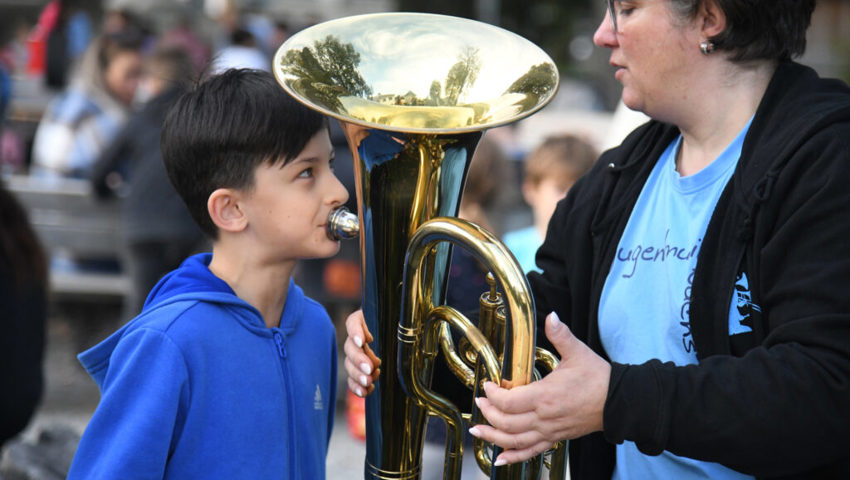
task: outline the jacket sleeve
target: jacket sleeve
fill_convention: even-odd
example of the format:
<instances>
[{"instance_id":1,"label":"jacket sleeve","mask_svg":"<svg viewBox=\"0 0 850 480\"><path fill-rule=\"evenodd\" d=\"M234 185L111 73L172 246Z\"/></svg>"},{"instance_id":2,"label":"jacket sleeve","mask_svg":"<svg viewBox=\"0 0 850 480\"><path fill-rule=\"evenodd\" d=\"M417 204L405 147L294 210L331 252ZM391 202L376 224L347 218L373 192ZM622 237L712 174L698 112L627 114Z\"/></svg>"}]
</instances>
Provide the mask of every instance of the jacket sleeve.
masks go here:
<instances>
[{"instance_id":1,"label":"jacket sleeve","mask_svg":"<svg viewBox=\"0 0 850 480\"><path fill-rule=\"evenodd\" d=\"M664 449L683 456L721 463L742 472L759 476L789 475L845 461L850 444L847 434L850 429L850 250L850 190L846 187L850 172L850 145L834 129L817 135L826 141L812 141L807 148L800 149L777 177L755 223L753 243L761 265L758 280L765 335L762 342L743 356L715 355L702 359L698 365L680 367L655 361L639 365L614 365L604 415L605 437L614 444L631 439L645 454L659 454ZM732 292L716 292L720 299Z\"/></svg>"},{"instance_id":2,"label":"jacket sleeve","mask_svg":"<svg viewBox=\"0 0 850 480\"><path fill-rule=\"evenodd\" d=\"M133 138L139 135L139 130L141 127L135 119L131 119L129 124L118 135L100 154L94 163L91 178L93 189L98 198L104 199L116 196L114 192L108 183L108 178L110 174L117 171L121 174L122 166L126 162L131 153Z\"/></svg>"},{"instance_id":3,"label":"jacket sleeve","mask_svg":"<svg viewBox=\"0 0 850 480\"><path fill-rule=\"evenodd\" d=\"M188 373L182 354L174 343L163 332L149 329L140 329L129 333L119 341L113 353L101 388L102 397L94 415L86 428L72 464L68 479L144 479L163 478L171 449L179 434L181 414L180 406L188 399Z\"/></svg>"}]
</instances>

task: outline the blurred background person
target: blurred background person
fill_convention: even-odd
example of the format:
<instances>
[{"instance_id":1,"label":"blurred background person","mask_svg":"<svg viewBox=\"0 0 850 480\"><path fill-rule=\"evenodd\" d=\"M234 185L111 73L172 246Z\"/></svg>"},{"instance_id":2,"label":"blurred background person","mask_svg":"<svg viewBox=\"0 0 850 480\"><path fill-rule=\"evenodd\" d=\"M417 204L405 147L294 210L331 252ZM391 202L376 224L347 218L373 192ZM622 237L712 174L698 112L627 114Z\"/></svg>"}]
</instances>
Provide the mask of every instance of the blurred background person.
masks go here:
<instances>
[{"instance_id":1,"label":"blurred background person","mask_svg":"<svg viewBox=\"0 0 850 480\"><path fill-rule=\"evenodd\" d=\"M178 16L175 23L164 29L159 41L159 46L171 46L183 48L189 55L197 72L202 72L207 68L212 56L211 47L209 43L198 31L198 29L193 22L190 12L186 11L181 11Z\"/></svg>"},{"instance_id":2,"label":"blurred background person","mask_svg":"<svg viewBox=\"0 0 850 480\"><path fill-rule=\"evenodd\" d=\"M171 105L197 78L197 72L190 54L183 48L166 45L156 49L146 62L137 97L148 99L130 119L111 145L103 153L94 166L92 179L95 191L100 199L122 197L122 231L125 244L122 265L130 274L132 285L130 296L124 300L124 320L128 320L139 313L148 293L163 274L177 267L181 261L202 246L203 236L170 183L163 164L160 143L162 124Z\"/></svg>"},{"instance_id":3,"label":"blurred background person","mask_svg":"<svg viewBox=\"0 0 850 480\"><path fill-rule=\"evenodd\" d=\"M67 76L73 65L81 58L92 39L93 35L92 22L87 12L81 8L82 0L54 0L49 3L47 9L54 5L57 10L55 21L46 38L45 83L49 88L62 89L67 85Z\"/></svg>"},{"instance_id":4,"label":"blurred background person","mask_svg":"<svg viewBox=\"0 0 850 480\"><path fill-rule=\"evenodd\" d=\"M84 56L78 70L74 73L66 90L50 101L36 131L33 145L31 174L43 177L58 177L89 178L93 164L104 149L110 144L127 120L136 91L142 67L142 36L136 28L127 29L104 34L94 41Z\"/></svg>"},{"instance_id":5,"label":"blurred background person","mask_svg":"<svg viewBox=\"0 0 850 480\"><path fill-rule=\"evenodd\" d=\"M457 217L474 223L498 237L501 235L503 217L498 214L504 207L510 196L512 181L510 177L511 167L508 159L498 143L485 133L476 149L471 159ZM449 274L446 302L466 315L477 314L479 306L478 297L490 288L484 280L488 270L471 254L460 248L454 248Z\"/></svg>"},{"instance_id":6,"label":"blurred background person","mask_svg":"<svg viewBox=\"0 0 850 480\"><path fill-rule=\"evenodd\" d=\"M249 30L242 28L236 28L230 35L230 44L216 53L213 60L212 73L220 73L231 68L246 68L267 71L271 71L271 60L262 50L259 46L255 36Z\"/></svg>"},{"instance_id":7,"label":"blurred background person","mask_svg":"<svg viewBox=\"0 0 850 480\"><path fill-rule=\"evenodd\" d=\"M533 225L508 232L504 236L503 241L516 257L524 272L539 271L535 264L535 253L543 241L548 223L558 202L563 199L574 183L590 169L598 156L596 149L588 142L577 136L569 134L550 136L528 155L524 165L524 176L521 189L523 198L532 210Z\"/></svg>"},{"instance_id":8,"label":"blurred background person","mask_svg":"<svg viewBox=\"0 0 850 480\"><path fill-rule=\"evenodd\" d=\"M0 182L0 313L0 387L0 446L23 430L32 416L42 396L43 384L43 371L42 367L47 309L47 271L45 255L22 207Z\"/></svg>"},{"instance_id":9,"label":"blurred background person","mask_svg":"<svg viewBox=\"0 0 850 480\"><path fill-rule=\"evenodd\" d=\"M5 114L12 96L12 74L14 71L14 65L8 57L0 55L0 128L6 117Z\"/></svg>"}]
</instances>

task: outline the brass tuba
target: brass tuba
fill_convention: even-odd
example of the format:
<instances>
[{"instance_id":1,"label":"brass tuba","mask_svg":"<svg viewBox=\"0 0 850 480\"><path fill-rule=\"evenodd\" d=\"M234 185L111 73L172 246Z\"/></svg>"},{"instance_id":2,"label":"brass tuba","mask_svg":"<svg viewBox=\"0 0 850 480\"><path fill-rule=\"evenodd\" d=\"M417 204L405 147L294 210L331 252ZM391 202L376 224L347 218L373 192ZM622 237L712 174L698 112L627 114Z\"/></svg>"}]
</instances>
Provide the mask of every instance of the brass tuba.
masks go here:
<instances>
[{"instance_id":1,"label":"brass tuba","mask_svg":"<svg viewBox=\"0 0 850 480\"><path fill-rule=\"evenodd\" d=\"M359 222L350 214L335 212L329 220L329 234L338 238L354 236L359 229L363 285L362 310L374 340L370 346L384 362L374 393L366 398L366 479L400 480L419 479L426 416L435 415L444 419L448 430L443 478L460 478L464 429L484 421L471 399L467 414L431 389L432 364L441 350L452 370L475 394L486 378L510 386L526 384L536 375L535 360L548 371L558 363L551 354L535 349L534 304L524 275L511 253L491 233L456 217L470 160L484 130L517 121L541 109L556 93L559 73L551 59L531 42L500 28L467 19L431 14L386 13L347 17L315 25L289 38L275 54L273 69L281 87L305 105L340 121L353 154ZM482 294L478 326L444 302L452 245L467 249L494 274L490 291ZM498 449L476 440L475 453L480 468L493 478L537 478L542 470L541 457L519 465L493 467L491 461ZM560 444L549 454L550 478L564 478L566 445ZM463 335L456 348L451 328Z\"/></svg>"}]
</instances>

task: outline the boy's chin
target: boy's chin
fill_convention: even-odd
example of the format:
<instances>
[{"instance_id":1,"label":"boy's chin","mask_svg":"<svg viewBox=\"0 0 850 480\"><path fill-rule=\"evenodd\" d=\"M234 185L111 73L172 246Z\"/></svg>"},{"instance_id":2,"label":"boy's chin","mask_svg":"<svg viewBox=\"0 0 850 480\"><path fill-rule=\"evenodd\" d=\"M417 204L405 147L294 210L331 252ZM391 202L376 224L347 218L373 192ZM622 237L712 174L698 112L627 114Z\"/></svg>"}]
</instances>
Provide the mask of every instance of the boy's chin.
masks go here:
<instances>
[{"instance_id":1,"label":"boy's chin","mask_svg":"<svg viewBox=\"0 0 850 480\"><path fill-rule=\"evenodd\" d=\"M323 248L314 255L309 258L311 259L323 259L332 257L339 253L340 249L340 241L328 240L327 246L323 245Z\"/></svg>"}]
</instances>

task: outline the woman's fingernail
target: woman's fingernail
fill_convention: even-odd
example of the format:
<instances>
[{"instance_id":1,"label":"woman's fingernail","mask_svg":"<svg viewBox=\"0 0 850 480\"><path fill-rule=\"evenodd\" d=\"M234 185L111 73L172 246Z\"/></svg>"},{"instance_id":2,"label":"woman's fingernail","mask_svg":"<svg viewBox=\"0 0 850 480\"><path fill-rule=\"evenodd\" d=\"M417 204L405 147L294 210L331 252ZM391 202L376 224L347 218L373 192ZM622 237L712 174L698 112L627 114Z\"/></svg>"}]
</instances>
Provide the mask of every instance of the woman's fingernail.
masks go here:
<instances>
[{"instance_id":1,"label":"woman's fingernail","mask_svg":"<svg viewBox=\"0 0 850 480\"><path fill-rule=\"evenodd\" d=\"M358 348L362 348L363 344L363 342L362 338L358 336L354 336L353 339L353 340L355 344Z\"/></svg>"},{"instance_id":2,"label":"woman's fingernail","mask_svg":"<svg viewBox=\"0 0 850 480\"><path fill-rule=\"evenodd\" d=\"M549 322L551 326L558 326L561 322L558 315L555 311L552 311L547 317L547 321Z\"/></svg>"},{"instance_id":3,"label":"woman's fingernail","mask_svg":"<svg viewBox=\"0 0 850 480\"><path fill-rule=\"evenodd\" d=\"M358 387L355 391L355 393L357 396L362 398L363 397L363 393L361 389L359 388Z\"/></svg>"},{"instance_id":4,"label":"woman's fingernail","mask_svg":"<svg viewBox=\"0 0 850 480\"><path fill-rule=\"evenodd\" d=\"M468 430L471 435L477 438L480 437L481 432L480 431L477 427L473 426Z\"/></svg>"},{"instance_id":5,"label":"woman's fingernail","mask_svg":"<svg viewBox=\"0 0 850 480\"><path fill-rule=\"evenodd\" d=\"M480 409L480 397L474 397L474 401L476 405L476 407Z\"/></svg>"},{"instance_id":6,"label":"woman's fingernail","mask_svg":"<svg viewBox=\"0 0 850 480\"><path fill-rule=\"evenodd\" d=\"M504 459L498 458L497 459L493 464L494 466L498 467L503 466L507 463Z\"/></svg>"},{"instance_id":7,"label":"woman's fingernail","mask_svg":"<svg viewBox=\"0 0 850 480\"><path fill-rule=\"evenodd\" d=\"M368 375L372 373L372 371L371 366L367 363L363 362L365 363L361 363L360 367L363 372Z\"/></svg>"},{"instance_id":8,"label":"woman's fingernail","mask_svg":"<svg viewBox=\"0 0 850 480\"><path fill-rule=\"evenodd\" d=\"M359 379L361 385L365 387L368 383L367 377L365 375L361 375Z\"/></svg>"}]
</instances>

